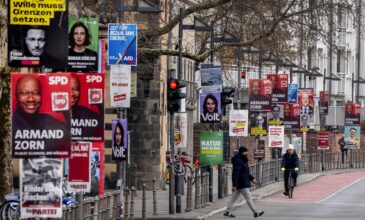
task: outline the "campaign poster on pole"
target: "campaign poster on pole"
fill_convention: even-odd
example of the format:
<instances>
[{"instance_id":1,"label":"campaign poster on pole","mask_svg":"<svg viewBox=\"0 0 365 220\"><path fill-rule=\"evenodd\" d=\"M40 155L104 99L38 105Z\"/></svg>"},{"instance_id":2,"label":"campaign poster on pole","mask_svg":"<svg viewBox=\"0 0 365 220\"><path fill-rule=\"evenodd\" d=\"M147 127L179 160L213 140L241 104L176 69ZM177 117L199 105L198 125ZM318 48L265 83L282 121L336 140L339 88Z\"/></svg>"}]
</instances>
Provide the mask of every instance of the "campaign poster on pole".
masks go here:
<instances>
[{"instance_id":1,"label":"campaign poster on pole","mask_svg":"<svg viewBox=\"0 0 365 220\"><path fill-rule=\"evenodd\" d=\"M31 159L20 159L20 212L21 218L61 218L62 216L62 159L54 158L36 158Z\"/></svg>"},{"instance_id":2,"label":"campaign poster on pole","mask_svg":"<svg viewBox=\"0 0 365 220\"><path fill-rule=\"evenodd\" d=\"M200 122L203 123L209 123L220 122L221 118L221 93L201 93L200 96Z\"/></svg>"},{"instance_id":3,"label":"campaign poster on pole","mask_svg":"<svg viewBox=\"0 0 365 220\"><path fill-rule=\"evenodd\" d=\"M56 73L52 74L46 73L11 73L11 88L12 102L11 106L12 112L12 157L18 158L41 157L39 156L65 158L69 157L71 145L70 116L71 91L70 74L66 73Z\"/></svg>"},{"instance_id":4,"label":"campaign poster on pole","mask_svg":"<svg viewBox=\"0 0 365 220\"><path fill-rule=\"evenodd\" d=\"M274 148L283 148L284 146L284 126L269 126L269 147Z\"/></svg>"},{"instance_id":5,"label":"campaign poster on pole","mask_svg":"<svg viewBox=\"0 0 365 220\"><path fill-rule=\"evenodd\" d=\"M126 65L137 66L137 34L138 32L136 24L108 24L108 65L122 64Z\"/></svg>"},{"instance_id":6,"label":"campaign poster on pole","mask_svg":"<svg viewBox=\"0 0 365 220\"><path fill-rule=\"evenodd\" d=\"M360 131L360 126L345 126L344 129L344 137L345 144L347 148L356 149L360 149L360 135L361 129Z\"/></svg>"},{"instance_id":7,"label":"campaign poster on pole","mask_svg":"<svg viewBox=\"0 0 365 220\"><path fill-rule=\"evenodd\" d=\"M14 67L42 67L60 71L67 68L68 44L68 35L67 31L68 19L68 5L66 0L53 1L51 5L48 1L28 0L9 0L8 11L8 17L9 21L8 30L8 65Z\"/></svg>"},{"instance_id":8,"label":"campaign poster on pole","mask_svg":"<svg viewBox=\"0 0 365 220\"><path fill-rule=\"evenodd\" d=\"M309 126L314 123L314 93L313 88L300 88L298 91L298 103L300 104L301 112L300 118L301 124L301 131L305 132L305 131L309 130Z\"/></svg>"},{"instance_id":9,"label":"campaign poster on pole","mask_svg":"<svg viewBox=\"0 0 365 220\"><path fill-rule=\"evenodd\" d=\"M235 137L242 136L248 136L248 110L230 110L229 115L229 136L237 136Z\"/></svg>"},{"instance_id":10,"label":"campaign poster on pole","mask_svg":"<svg viewBox=\"0 0 365 220\"><path fill-rule=\"evenodd\" d=\"M361 105L357 103L346 103L345 106L345 125L360 125L360 119L361 109Z\"/></svg>"},{"instance_id":11,"label":"campaign poster on pole","mask_svg":"<svg viewBox=\"0 0 365 220\"><path fill-rule=\"evenodd\" d=\"M85 198L91 197L102 196L104 193L104 149L103 142L92 142L91 163L90 168L91 166L91 190L90 192L85 194Z\"/></svg>"},{"instance_id":12,"label":"campaign poster on pole","mask_svg":"<svg viewBox=\"0 0 365 220\"><path fill-rule=\"evenodd\" d=\"M201 166L218 165L223 163L223 134L222 132L218 132L202 131L200 134L200 158Z\"/></svg>"},{"instance_id":13,"label":"campaign poster on pole","mask_svg":"<svg viewBox=\"0 0 365 220\"><path fill-rule=\"evenodd\" d=\"M292 143L296 152L297 152L298 157L301 158L302 148L302 137L296 137L295 133L292 138L290 139L292 139Z\"/></svg>"},{"instance_id":14,"label":"campaign poster on pole","mask_svg":"<svg viewBox=\"0 0 365 220\"><path fill-rule=\"evenodd\" d=\"M181 149L182 152L186 152L187 150L187 113L175 113L174 116L174 131L175 149Z\"/></svg>"},{"instance_id":15,"label":"campaign poster on pole","mask_svg":"<svg viewBox=\"0 0 365 220\"><path fill-rule=\"evenodd\" d=\"M116 119L112 120L112 160L120 160L118 161L126 160L128 156L128 131L127 120L125 119Z\"/></svg>"},{"instance_id":16,"label":"campaign poster on pole","mask_svg":"<svg viewBox=\"0 0 365 220\"><path fill-rule=\"evenodd\" d=\"M71 79L72 91L71 101L72 117L71 121L72 141L104 141L104 74L98 73L72 73Z\"/></svg>"},{"instance_id":17,"label":"campaign poster on pole","mask_svg":"<svg viewBox=\"0 0 365 220\"><path fill-rule=\"evenodd\" d=\"M268 120L268 124L269 126L274 125L283 125L284 123L284 105L274 104L273 104L270 112L267 113Z\"/></svg>"},{"instance_id":18,"label":"campaign poster on pole","mask_svg":"<svg viewBox=\"0 0 365 220\"><path fill-rule=\"evenodd\" d=\"M327 131L322 131L317 133L317 149L320 150L329 150L330 146L329 145L329 132Z\"/></svg>"},{"instance_id":19,"label":"campaign poster on pole","mask_svg":"<svg viewBox=\"0 0 365 220\"><path fill-rule=\"evenodd\" d=\"M99 31L99 22L98 18L86 18L88 17L80 18L70 17L68 25L69 40L68 59L68 71L73 72L98 72L98 53L99 45L98 47L99 39L98 41Z\"/></svg>"},{"instance_id":20,"label":"campaign poster on pole","mask_svg":"<svg viewBox=\"0 0 365 220\"><path fill-rule=\"evenodd\" d=\"M320 113L324 115L328 115L329 101L329 95L328 91L320 91L320 96L319 107Z\"/></svg>"},{"instance_id":21,"label":"campaign poster on pole","mask_svg":"<svg viewBox=\"0 0 365 220\"><path fill-rule=\"evenodd\" d=\"M286 74L267 74L267 79L271 81L272 91L272 103L287 103L288 99L288 75Z\"/></svg>"},{"instance_id":22,"label":"campaign poster on pole","mask_svg":"<svg viewBox=\"0 0 365 220\"><path fill-rule=\"evenodd\" d=\"M299 131L300 127L300 105L298 104L284 104L284 123L285 131Z\"/></svg>"},{"instance_id":23,"label":"campaign poster on pole","mask_svg":"<svg viewBox=\"0 0 365 220\"><path fill-rule=\"evenodd\" d=\"M296 104L298 101L298 84L289 84L288 89L288 103Z\"/></svg>"},{"instance_id":24,"label":"campaign poster on pole","mask_svg":"<svg viewBox=\"0 0 365 220\"><path fill-rule=\"evenodd\" d=\"M265 112L254 112L250 111L250 135L253 136L266 136L267 134L267 113Z\"/></svg>"},{"instance_id":25,"label":"campaign poster on pole","mask_svg":"<svg viewBox=\"0 0 365 220\"><path fill-rule=\"evenodd\" d=\"M110 76L110 93L111 107L117 107L128 108L130 107L131 87L131 66L125 65L111 65Z\"/></svg>"},{"instance_id":26,"label":"campaign poster on pole","mask_svg":"<svg viewBox=\"0 0 365 220\"><path fill-rule=\"evenodd\" d=\"M205 64L201 64L201 68L200 72L201 78L201 84L202 92L205 93L211 93L222 92L222 84L223 86L222 77L222 69L220 65L218 66L211 63L207 63Z\"/></svg>"},{"instance_id":27,"label":"campaign poster on pole","mask_svg":"<svg viewBox=\"0 0 365 220\"><path fill-rule=\"evenodd\" d=\"M68 160L68 182L67 186L69 191L78 192L90 192L91 188L91 168L90 166L91 162L92 142L72 142L71 151L71 156Z\"/></svg>"},{"instance_id":28,"label":"campaign poster on pole","mask_svg":"<svg viewBox=\"0 0 365 220\"><path fill-rule=\"evenodd\" d=\"M251 111L260 112L267 112L271 111L272 97L272 93L271 95L272 89L271 82L270 80L250 79L249 82L249 109L251 113Z\"/></svg>"}]
</instances>

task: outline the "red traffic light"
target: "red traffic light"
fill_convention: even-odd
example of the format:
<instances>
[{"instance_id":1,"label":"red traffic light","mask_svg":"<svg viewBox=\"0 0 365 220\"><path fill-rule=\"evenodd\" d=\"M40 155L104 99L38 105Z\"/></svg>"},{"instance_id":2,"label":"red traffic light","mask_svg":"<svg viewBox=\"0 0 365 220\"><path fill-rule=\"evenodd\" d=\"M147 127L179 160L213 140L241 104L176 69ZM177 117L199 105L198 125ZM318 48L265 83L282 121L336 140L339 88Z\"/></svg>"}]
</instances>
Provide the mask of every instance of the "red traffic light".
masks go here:
<instances>
[{"instance_id":1,"label":"red traffic light","mask_svg":"<svg viewBox=\"0 0 365 220\"><path fill-rule=\"evenodd\" d=\"M178 85L177 81L173 80L169 82L169 89L173 90L177 88L178 86Z\"/></svg>"}]
</instances>

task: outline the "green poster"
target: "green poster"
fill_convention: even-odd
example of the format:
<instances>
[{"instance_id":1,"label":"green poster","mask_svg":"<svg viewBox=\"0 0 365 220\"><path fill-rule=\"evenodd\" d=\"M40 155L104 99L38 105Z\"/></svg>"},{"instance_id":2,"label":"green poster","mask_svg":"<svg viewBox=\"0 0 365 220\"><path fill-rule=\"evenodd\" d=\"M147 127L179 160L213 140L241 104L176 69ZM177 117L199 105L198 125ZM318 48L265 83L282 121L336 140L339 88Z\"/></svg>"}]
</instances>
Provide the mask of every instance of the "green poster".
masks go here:
<instances>
[{"instance_id":1,"label":"green poster","mask_svg":"<svg viewBox=\"0 0 365 220\"><path fill-rule=\"evenodd\" d=\"M221 132L216 132L203 131L200 135L200 158L201 164L202 166L217 165L222 164L223 160L223 133Z\"/></svg>"}]
</instances>

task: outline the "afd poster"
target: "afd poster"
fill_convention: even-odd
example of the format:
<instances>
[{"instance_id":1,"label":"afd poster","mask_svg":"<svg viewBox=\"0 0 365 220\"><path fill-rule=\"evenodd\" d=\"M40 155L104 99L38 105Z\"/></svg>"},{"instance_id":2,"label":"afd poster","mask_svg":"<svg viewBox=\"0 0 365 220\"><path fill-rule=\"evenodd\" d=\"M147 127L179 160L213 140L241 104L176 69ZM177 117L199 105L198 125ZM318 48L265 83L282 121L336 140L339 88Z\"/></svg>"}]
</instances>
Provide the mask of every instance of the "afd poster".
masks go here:
<instances>
[{"instance_id":1,"label":"afd poster","mask_svg":"<svg viewBox=\"0 0 365 220\"><path fill-rule=\"evenodd\" d=\"M128 108L130 107L131 89L131 66L125 65L111 65L110 76L110 102L111 107L119 107Z\"/></svg>"},{"instance_id":2,"label":"afd poster","mask_svg":"<svg viewBox=\"0 0 365 220\"><path fill-rule=\"evenodd\" d=\"M53 70L56 71L63 71L67 68L68 44L68 34L67 30L68 20L68 7L67 0L55 0L51 2L47 1L29 0L9 0L8 13L9 24L8 29L8 65L14 67L42 67L47 69L47 71Z\"/></svg>"},{"instance_id":3,"label":"afd poster","mask_svg":"<svg viewBox=\"0 0 365 220\"><path fill-rule=\"evenodd\" d=\"M175 149L180 149L182 153L187 151L187 122L188 118L187 117L187 113L175 113L174 116L174 131Z\"/></svg>"},{"instance_id":4,"label":"afd poster","mask_svg":"<svg viewBox=\"0 0 365 220\"><path fill-rule=\"evenodd\" d=\"M62 171L63 167L62 163L62 159L52 158L39 158L35 159L20 159L20 214L22 219L29 218L62 218Z\"/></svg>"},{"instance_id":5,"label":"afd poster","mask_svg":"<svg viewBox=\"0 0 365 220\"><path fill-rule=\"evenodd\" d=\"M66 73L56 73L52 74L46 73L11 73L12 117L12 155L14 158L47 157L53 157L66 158L70 156L71 140L71 132L70 128L71 124L70 116L71 100L71 82L70 74Z\"/></svg>"},{"instance_id":6,"label":"afd poster","mask_svg":"<svg viewBox=\"0 0 365 220\"><path fill-rule=\"evenodd\" d=\"M288 89L288 103L296 104L298 100L298 84L289 84Z\"/></svg>"},{"instance_id":7,"label":"afd poster","mask_svg":"<svg viewBox=\"0 0 365 220\"><path fill-rule=\"evenodd\" d=\"M272 89L272 102L275 103L287 103L288 97L288 75L286 74L267 74L267 79L271 81Z\"/></svg>"},{"instance_id":8,"label":"afd poster","mask_svg":"<svg viewBox=\"0 0 365 220\"><path fill-rule=\"evenodd\" d=\"M68 71L73 72L98 72L98 53L99 45L98 47L99 39L98 41L99 29L99 20L96 18L78 18L70 17L68 25L69 40L68 61Z\"/></svg>"},{"instance_id":9,"label":"afd poster","mask_svg":"<svg viewBox=\"0 0 365 220\"><path fill-rule=\"evenodd\" d=\"M229 115L229 136L248 136L248 110L230 110Z\"/></svg>"},{"instance_id":10,"label":"afd poster","mask_svg":"<svg viewBox=\"0 0 365 220\"><path fill-rule=\"evenodd\" d=\"M71 156L68 160L69 165L68 168L68 182L67 186L69 191L78 192L90 192L91 188L91 169L90 165L91 161L92 142L72 142L71 151Z\"/></svg>"},{"instance_id":11,"label":"afd poster","mask_svg":"<svg viewBox=\"0 0 365 220\"><path fill-rule=\"evenodd\" d=\"M250 79L249 82L249 111L262 112L266 112L271 111L272 99L272 87L271 82L270 80Z\"/></svg>"},{"instance_id":12,"label":"afd poster","mask_svg":"<svg viewBox=\"0 0 365 220\"><path fill-rule=\"evenodd\" d=\"M71 121L72 141L104 141L104 74L92 73L72 73L71 80L72 93L71 100L72 117Z\"/></svg>"},{"instance_id":13,"label":"afd poster","mask_svg":"<svg viewBox=\"0 0 365 220\"><path fill-rule=\"evenodd\" d=\"M200 134L200 158L201 166L218 165L223 163L223 134L222 132L218 132L202 131Z\"/></svg>"},{"instance_id":14,"label":"afd poster","mask_svg":"<svg viewBox=\"0 0 365 220\"><path fill-rule=\"evenodd\" d=\"M201 93L200 96L200 122L203 123L209 123L220 122L221 118L221 94L219 93Z\"/></svg>"},{"instance_id":15,"label":"afd poster","mask_svg":"<svg viewBox=\"0 0 365 220\"><path fill-rule=\"evenodd\" d=\"M222 80L222 70L221 66L218 66L211 63L207 63L205 64L201 64L201 68L200 72L201 78L201 84L202 92L205 93L212 93L221 92L223 83Z\"/></svg>"},{"instance_id":16,"label":"afd poster","mask_svg":"<svg viewBox=\"0 0 365 220\"><path fill-rule=\"evenodd\" d=\"M128 133L127 120L125 119L115 119L117 120L112 120L112 159L121 161L123 160L127 160L128 154Z\"/></svg>"},{"instance_id":17,"label":"afd poster","mask_svg":"<svg viewBox=\"0 0 365 220\"><path fill-rule=\"evenodd\" d=\"M137 34L138 32L136 24L108 24L108 65L122 64L126 65L137 66Z\"/></svg>"}]
</instances>

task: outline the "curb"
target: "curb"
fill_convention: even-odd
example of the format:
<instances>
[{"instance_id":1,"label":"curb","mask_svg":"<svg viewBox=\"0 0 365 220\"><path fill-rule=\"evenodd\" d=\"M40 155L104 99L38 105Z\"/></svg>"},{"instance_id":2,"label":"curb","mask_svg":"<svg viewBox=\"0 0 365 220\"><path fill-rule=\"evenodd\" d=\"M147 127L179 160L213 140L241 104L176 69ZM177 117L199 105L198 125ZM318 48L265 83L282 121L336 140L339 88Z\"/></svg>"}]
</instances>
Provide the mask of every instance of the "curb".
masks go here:
<instances>
[{"instance_id":1,"label":"curb","mask_svg":"<svg viewBox=\"0 0 365 220\"><path fill-rule=\"evenodd\" d=\"M363 170L365 170L365 169L361 168L355 170L351 169L340 170L324 172L315 173L318 175L313 176L302 182L298 183L298 185L302 185L309 182L314 180L320 177L327 175L332 175L349 172L355 172ZM204 220L211 216L212 216L221 212L225 211L226 207L225 207L215 210L203 215L201 215L195 218L196 219ZM253 201L262 199L270 196L279 192L283 190L284 189L279 188L279 189L271 191L271 192L261 195L255 198L253 198ZM246 202L244 199L243 201L239 203L234 205L233 207L238 207L242 206L247 203ZM281 182L283 181L278 181Z\"/></svg>"}]
</instances>

